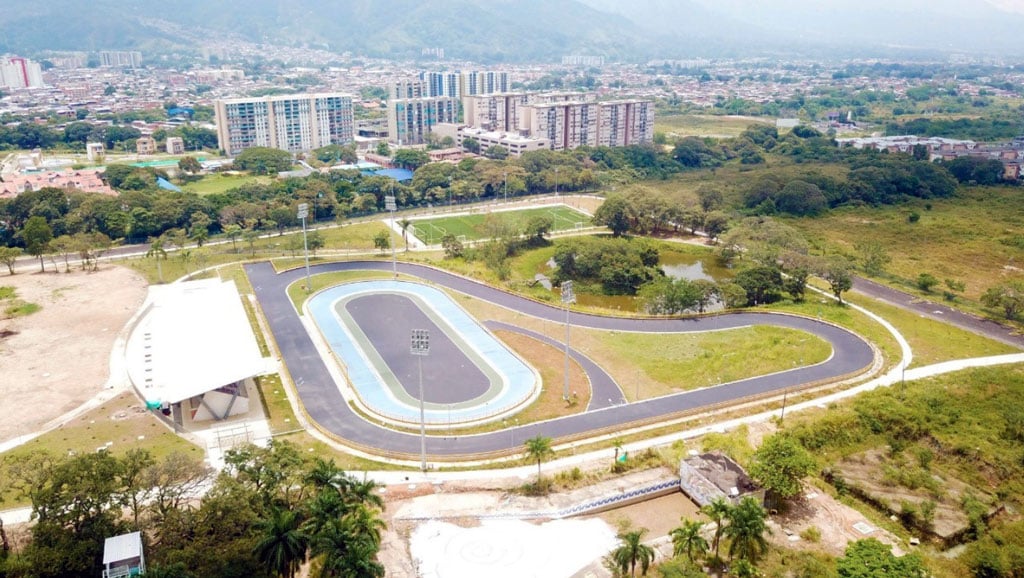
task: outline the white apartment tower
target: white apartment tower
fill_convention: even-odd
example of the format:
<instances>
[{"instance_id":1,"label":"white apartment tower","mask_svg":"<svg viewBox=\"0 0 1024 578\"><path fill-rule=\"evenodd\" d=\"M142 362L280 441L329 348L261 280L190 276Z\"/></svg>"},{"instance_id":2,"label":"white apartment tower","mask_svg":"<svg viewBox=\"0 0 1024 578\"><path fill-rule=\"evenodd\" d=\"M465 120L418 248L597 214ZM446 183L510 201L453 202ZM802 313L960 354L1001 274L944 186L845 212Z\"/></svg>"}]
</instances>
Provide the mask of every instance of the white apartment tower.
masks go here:
<instances>
[{"instance_id":1,"label":"white apartment tower","mask_svg":"<svg viewBox=\"0 0 1024 578\"><path fill-rule=\"evenodd\" d=\"M458 100L450 97L439 96L433 97L390 99L388 103L388 120L389 140L400 145L408 145L421 144L426 141L426 136L437 123L456 123L458 116Z\"/></svg>"},{"instance_id":2,"label":"white apartment tower","mask_svg":"<svg viewBox=\"0 0 1024 578\"><path fill-rule=\"evenodd\" d=\"M467 96L462 99L464 123L487 131L508 132L516 132L522 129L522 110L529 102L529 95L525 93L501 93L497 94Z\"/></svg>"},{"instance_id":3,"label":"white apartment tower","mask_svg":"<svg viewBox=\"0 0 1024 578\"><path fill-rule=\"evenodd\" d=\"M354 141L353 129L354 121L351 95L338 93L317 93L220 100L215 102L216 120L219 146L230 156L236 155L247 148L259 146L279 149L291 152L304 152L332 144L345 144Z\"/></svg>"},{"instance_id":4,"label":"white apartment tower","mask_svg":"<svg viewBox=\"0 0 1024 578\"><path fill-rule=\"evenodd\" d=\"M483 94L504 93L510 91L510 84L509 73L500 71L440 72L420 71L417 79L396 81L390 86L389 93L390 98L407 98L438 97L443 96L458 99L468 96Z\"/></svg>"},{"instance_id":5,"label":"white apartment tower","mask_svg":"<svg viewBox=\"0 0 1024 578\"><path fill-rule=\"evenodd\" d=\"M25 58L13 56L9 57L0 57L0 87L11 88L28 88L43 87L43 82L40 64Z\"/></svg>"}]
</instances>

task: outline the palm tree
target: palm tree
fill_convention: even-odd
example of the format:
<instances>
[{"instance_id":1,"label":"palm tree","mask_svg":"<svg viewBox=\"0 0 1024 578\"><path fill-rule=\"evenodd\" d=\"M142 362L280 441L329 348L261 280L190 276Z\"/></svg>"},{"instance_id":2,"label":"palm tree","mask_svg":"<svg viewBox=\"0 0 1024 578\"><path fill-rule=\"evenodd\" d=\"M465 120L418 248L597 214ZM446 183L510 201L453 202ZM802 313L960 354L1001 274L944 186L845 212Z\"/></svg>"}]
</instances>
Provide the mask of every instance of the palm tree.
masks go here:
<instances>
[{"instance_id":1,"label":"palm tree","mask_svg":"<svg viewBox=\"0 0 1024 578\"><path fill-rule=\"evenodd\" d=\"M759 556L767 552L768 546L765 534L771 531L767 524L767 513L761 504L756 500L748 496L742 499L738 505L730 510L728 517L729 523L725 530L725 535L731 539L729 551L731 557L738 557L751 563L756 563Z\"/></svg>"},{"instance_id":2,"label":"palm tree","mask_svg":"<svg viewBox=\"0 0 1024 578\"><path fill-rule=\"evenodd\" d=\"M311 548L311 554L318 558L319 569L317 575L321 577L341 577L376 578L384 576L384 568L376 559L378 547L368 535L360 534L356 526L350 518L332 520L316 535Z\"/></svg>"},{"instance_id":3,"label":"palm tree","mask_svg":"<svg viewBox=\"0 0 1024 578\"><path fill-rule=\"evenodd\" d=\"M307 535L301 530L301 519L296 512L286 509L274 509L269 518L260 521L257 525L261 537L254 548L254 553L272 574L285 578L293 578L306 557L309 541Z\"/></svg>"},{"instance_id":4,"label":"palm tree","mask_svg":"<svg viewBox=\"0 0 1024 578\"><path fill-rule=\"evenodd\" d=\"M377 516L375 511L360 503L345 515L345 520L354 535L361 538L366 538L375 546L379 548L381 541L383 529L386 529L386 523Z\"/></svg>"},{"instance_id":5,"label":"palm tree","mask_svg":"<svg viewBox=\"0 0 1024 578\"><path fill-rule=\"evenodd\" d=\"M678 556L684 554L691 563L695 561L695 553L697 558L701 557L707 553L709 547L706 539L702 536L701 531L703 526L700 522L682 519L682 526L672 529L670 533L673 545L673 555Z\"/></svg>"},{"instance_id":6,"label":"palm tree","mask_svg":"<svg viewBox=\"0 0 1024 578\"><path fill-rule=\"evenodd\" d=\"M319 536L327 526L334 521L339 519L348 511L339 493L331 491L321 491L309 499L306 506L307 514L304 530L311 536Z\"/></svg>"},{"instance_id":7,"label":"palm tree","mask_svg":"<svg viewBox=\"0 0 1024 578\"><path fill-rule=\"evenodd\" d=\"M336 465L334 461L319 457L315 457L313 464L304 477L304 481L318 491L320 491L331 488L337 491L344 487L346 475L344 471Z\"/></svg>"},{"instance_id":8,"label":"palm tree","mask_svg":"<svg viewBox=\"0 0 1024 578\"><path fill-rule=\"evenodd\" d=\"M163 236L159 236L157 237L152 237L148 240L150 244L150 248L145 255L147 257L155 257L158 271L158 279L159 283L163 284L162 269L160 261L167 258L167 253L164 247L165 241Z\"/></svg>"},{"instance_id":9,"label":"palm tree","mask_svg":"<svg viewBox=\"0 0 1024 578\"><path fill-rule=\"evenodd\" d=\"M635 577L636 566L639 562L641 569L641 576L645 576L655 556L655 552L652 547L642 543L642 537L648 531L644 528L622 533L617 536L623 543L611 552L612 559L620 572L624 574L628 571L630 575Z\"/></svg>"},{"instance_id":10,"label":"palm tree","mask_svg":"<svg viewBox=\"0 0 1024 578\"><path fill-rule=\"evenodd\" d=\"M525 441L526 452L528 457L532 460L536 460L538 468L538 485L541 478L541 463L546 458L554 455L551 445L551 438L538 435Z\"/></svg>"},{"instance_id":11,"label":"palm tree","mask_svg":"<svg viewBox=\"0 0 1024 578\"><path fill-rule=\"evenodd\" d=\"M719 552L720 539L723 533L723 522L727 519L732 508L730 504L723 498L719 497L701 508L702 513L709 517L716 525L712 543L712 547L715 557L718 558Z\"/></svg>"},{"instance_id":12,"label":"palm tree","mask_svg":"<svg viewBox=\"0 0 1024 578\"><path fill-rule=\"evenodd\" d=\"M401 228L406 247L406 253L409 249L408 230L412 223L409 219L404 218L397 223Z\"/></svg>"},{"instance_id":13,"label":"palm tree","mask_svg":"<svg viewBox=\"0 0 1024 578\"><path fill-rule=\"evenodd\" d=\"M357 504L362 505L382 511L386 508L383 500L379 494L375 491L379 486L374 480L366 480L360 481L347 477L347 488L345 495L346 502L350 504Z\"/></svg>"}]
</instances>

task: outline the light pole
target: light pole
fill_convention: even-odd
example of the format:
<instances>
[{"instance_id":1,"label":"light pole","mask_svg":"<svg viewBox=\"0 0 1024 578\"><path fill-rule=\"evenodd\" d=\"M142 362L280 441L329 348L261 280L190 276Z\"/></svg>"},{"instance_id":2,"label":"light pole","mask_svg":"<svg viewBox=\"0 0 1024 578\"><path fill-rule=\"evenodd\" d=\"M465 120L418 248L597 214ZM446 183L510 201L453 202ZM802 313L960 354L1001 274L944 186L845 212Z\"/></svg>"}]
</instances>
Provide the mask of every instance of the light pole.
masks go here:
<instances>
[{"instance_id":1,"label":"light pole","mask_svg":"<svg viewBox=\"0 0 1024 578\"><path fill-rule=\"evenodd\" d=\"M298 211L297 216L302 222L304 246L304 251L306 275L306 289L307 293L311 293L310 269L309 264L308 245L306 229L306 221L309 211L309 205L306 203L302 203L298 205Z\"/></svg>"},{"instance_id":2,"label":"light pole","mask_svg":"<svg viewBox=\"0 0 1024 578\"><path fill-rule=\"evenodd\" d=\"M504 201L506 205L507 203L507 170L503 172L504 180Z\"/></svg>"},{"instance_id":3,"label":"light pole","mask_svg":"<svg viewBox=\"0 0 1024 578\"><path fill-rule=\"evenodd\" d=\"M780 418L780 425L784 420L785 412L787 399L788 395L788 387L785 391L784 389L784 395L782 408Z\"/></svg>"},{"instance_id":4,"label":"light pole","mask_svg":"<svg viewBox=\"0 0 1024 578\"><path fill-rule=\"evenodd\" d=\"M453 204L452 183L452 178L450 175L448 178L448 185L449 207L449 212L452 212L453 208Z\"/></svg>"},{"instance_id":5,"label":"light pole","mask_svg":"<svg viewBox=\"0 0 1024 578\"><path fill-rule=\"evenodd\" d=\"M391 214L391 225L389 235L393 232L395 224L395 220L396 200L393 194L391 195L385 196L385 207ZM391 242L394 278L397 279L397 263L394 243ZM393 183L392 185L392 194L393 192Z\"/></svg>"},{"instance_id":6,"label":"light pole","mask_svg":"<svg viewBox=\"0 0 1024 578\"><path fill-rule=\"evenodd\" d=\"M429 330L421 329L413 329L411 332L411 339L410 354L417 356L418 366L419 388L420 415L421 457L421 471L426 472L425 422L424 397L422 370L422 357L429 355Z\"/></svg>"},{"instance_id":7,"label":"light pole","mask_svg":"<svg viewBox=\"0 0 1024 578\"><path fill-rule=\"evenodd\" d=\"M575 302L574 290L572 281L568 280L563 282L561 286L561 300L565 307L565 323L566 327L565 344L565 371L563 393L563 400L567 401L569 398L569 370L570 366L569 359L570 335L570 326L569 307L571 303Z\"/></svg>"}]
</instances>

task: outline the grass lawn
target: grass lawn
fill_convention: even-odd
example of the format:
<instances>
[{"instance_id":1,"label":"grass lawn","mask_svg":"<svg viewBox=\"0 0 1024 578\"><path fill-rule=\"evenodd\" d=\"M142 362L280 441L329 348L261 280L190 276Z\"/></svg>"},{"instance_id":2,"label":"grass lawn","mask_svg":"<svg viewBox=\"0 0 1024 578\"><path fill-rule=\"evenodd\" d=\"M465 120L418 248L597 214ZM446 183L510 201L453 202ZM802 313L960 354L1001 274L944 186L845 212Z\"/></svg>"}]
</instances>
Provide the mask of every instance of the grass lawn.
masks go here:
<instances>
[{"instance_id":1,"label":"grass lawn","mask_svg":"<svg viewBox=\"0 0 1024 578\"><path fill-rule=\"evenodd\" d=\"M195 193L201 195L206 195L218 193L222 193L249 183L255 183L268 184L272 182L272 178L264 176L256 176L244 174L239 175L219 173L206 175L200 180L182 185L182 191Z\"/></svg>"},{"instance_id":2,"label":"grass lawn","mask_svg":"<svg viewBox=\"0 0 1024 578\"><path fill-rule=\"evenodd\" d=\"M774 124L774 120L761 117L754 117L723 115L670 114L656 116L655 128L656 132L663 132L672 137L698 136L723 137L737 137L749 126L753 124Z\"/></svg>"},{"instance_id":3,"label":"grass lawn","mask_svg":"<svg viewBox=\"0 0 1024 578\"><path fill-rule=\"evenodd\" d=\"M801 365L809 365L826 360L831 354L831 348L825 341L801 331L769 326L757 326L745 328L696 334L648 334L584 330L578 332L574 342L597 359L622 387L629 401L661 396L756 376L789 370Z\"/></svg>"},{"instance_id":4,"label":"grass lawn","mask_svg":"<svg viewBox=\"0 0 1024 578\"><path fill-rule=\"evenodd\" d=\"M437 244L445 234L452 234L470 241L490 237L488 223L489 219L509 219L515 224L515 228L521 230L527 221L534 216L551 216L554 220L553 231L571 230L580 227L584 227L590 225L590 217L572 208L565 206L553 206L514 211L505 211L486 213L472 213L447 217L414 220L410 228L416 237L428 244Z\"/></svg>"},{"instance_id":5,"label":"grass lawn","mask_svg":"<svg viewBox=\"0 0 1024 578\"><path fill-rule=\"evenodd\" d=\"M924 317L914 312L884 303L859 294L851 292L843 295L845 300L863 307L887 320L906 338L913 352L913 361L910 367L922 366L952 360L1015 353L1020 353L1019 349L1011 346L930 318Z\"/></svg>"},{"instance_id":6,"label":"grass lawn","mask_svg":"<svg viewBox=\"0 0 1024 578\"><path fill-rule=\"evenodd\" d=\"M6 477L5 460L42 451L56 456L95 451L103 445L116 455L121 455L130 449L139 448L149 450L157 460L173 452L181 452L197 459L204 458L204 449L194 445L175 434L144 408L144 404L132 393L123 393L99 407L74 419L58 428L0 455L0 481ZM3 484L5 489L0 490L0 509L21 505L16 502L9 484Z\"/></svg>"}]
</instances>

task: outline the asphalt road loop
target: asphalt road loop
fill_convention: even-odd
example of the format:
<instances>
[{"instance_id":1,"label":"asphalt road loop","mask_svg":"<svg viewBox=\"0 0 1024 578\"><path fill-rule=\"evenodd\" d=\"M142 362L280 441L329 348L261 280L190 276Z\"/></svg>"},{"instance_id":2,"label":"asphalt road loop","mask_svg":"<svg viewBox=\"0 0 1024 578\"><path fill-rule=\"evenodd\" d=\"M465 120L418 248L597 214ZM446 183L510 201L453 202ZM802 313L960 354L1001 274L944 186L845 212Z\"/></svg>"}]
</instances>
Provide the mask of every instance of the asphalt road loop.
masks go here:
<instances>
[{"instance_id":1,"label":"asphalt road loop","mask_svg":"<svg viewBox=\"0 0 1024 578\"><path fill-rule=\"evenodd\" d=\"M346 311L358 325L408 394L419 400L419 363L422 362L424 402L440 404L465 403L482 396L490 386L488 378L420 308L409 296L395 294L375 294L356 297L347 301L345 305ZM429 354L421 357L410 354L411 334L412 329L425 329L429 331Z\"/></svg>"}]
</instances>

